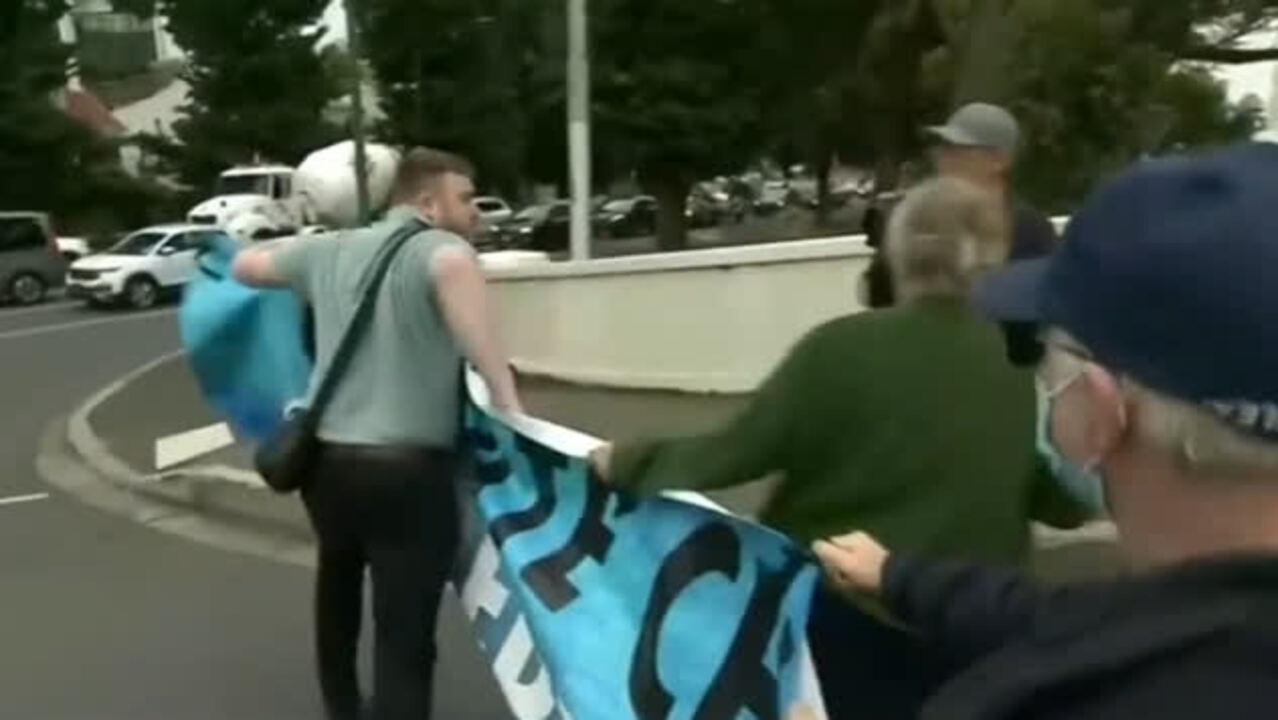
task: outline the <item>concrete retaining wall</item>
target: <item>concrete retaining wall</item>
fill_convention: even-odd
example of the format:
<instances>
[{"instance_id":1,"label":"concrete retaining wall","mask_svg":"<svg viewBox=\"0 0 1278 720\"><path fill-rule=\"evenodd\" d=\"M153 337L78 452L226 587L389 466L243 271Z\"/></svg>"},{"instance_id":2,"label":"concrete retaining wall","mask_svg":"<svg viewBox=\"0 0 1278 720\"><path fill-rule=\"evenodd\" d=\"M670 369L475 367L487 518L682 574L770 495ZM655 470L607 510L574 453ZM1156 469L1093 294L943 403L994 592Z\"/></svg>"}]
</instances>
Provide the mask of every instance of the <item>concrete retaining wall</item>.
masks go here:
<instances>
[{"instance_id":1,"label":"concrete retaining wall","mask_svg":"<svg viewBox=\"0 0 1278 720\"><path fill-rule=\"evenodd\" d=\"M552 263L538 253L500 253L485 259L500 306L500 324L516 365L526 372L578 383L622 388L675 390L690 392L741 393L753 390L792 344L815 325L835 317L864 310L856 298L860 280L874 253L861 235L580 262ZM1068 218L1053 219L1058 231L1063 231Z\"/></svg>"},{"instance_id":2,"label":"concrete retaining wall","mask_svg":"<svg viewBox=\"0 0 1278 720\"><path fill-rule=\"evenodd\" d=\"M752 391L793 342L818 323L863 309L857 301L857 286L873 254L860 237L839 238L571 263L530 262L493 266L489 273L500 304L501 327L517 366L523 371L573 382L614 387L729 393Z\"/></svg>"}]
</instances>

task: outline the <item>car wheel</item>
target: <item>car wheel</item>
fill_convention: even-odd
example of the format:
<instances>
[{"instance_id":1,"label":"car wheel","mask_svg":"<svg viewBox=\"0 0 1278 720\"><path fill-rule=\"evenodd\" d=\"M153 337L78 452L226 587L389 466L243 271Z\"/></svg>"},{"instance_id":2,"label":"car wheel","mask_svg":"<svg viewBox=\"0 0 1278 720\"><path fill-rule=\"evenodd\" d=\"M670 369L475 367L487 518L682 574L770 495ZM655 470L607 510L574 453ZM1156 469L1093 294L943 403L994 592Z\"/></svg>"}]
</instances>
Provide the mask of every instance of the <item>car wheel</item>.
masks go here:
<instances>
[{"instance_id":1,"label":"car wheel","mask_svg":"<svg viewBox=\"0 0 1278 720\"><path fill-rule=\"evenodd\" d=\"M146 277L139 277L129 280L125 287L124 297L126 302L131 308L140 310L151 308L157 303L159 296L159 288L155 281Z\"/></svg>"},{"instance_id":2,"label":"car wheel","mask_svg":"<svg viewBox=\"0 0 1278 720\"><path fill-rule=\"evenodd\" d=\"M34 273L23 273L13 278L10 283L8 295L19 305L34 305L43 301L47 293L47 285L43 279Z\"/></svg>"}]
</instances>

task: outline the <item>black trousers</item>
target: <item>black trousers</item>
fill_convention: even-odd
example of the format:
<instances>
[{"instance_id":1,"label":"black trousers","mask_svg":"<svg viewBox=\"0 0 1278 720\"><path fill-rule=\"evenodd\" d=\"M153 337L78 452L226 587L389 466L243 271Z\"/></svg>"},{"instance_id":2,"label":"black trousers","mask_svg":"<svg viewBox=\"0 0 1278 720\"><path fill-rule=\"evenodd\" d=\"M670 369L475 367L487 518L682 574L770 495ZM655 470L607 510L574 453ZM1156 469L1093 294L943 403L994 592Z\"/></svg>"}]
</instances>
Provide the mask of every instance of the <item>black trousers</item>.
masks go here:
<instances>
[{"instance_id":1,"label":"black trousers","mask_svg":"<svg viewBox=\"0 0 1278 720\"><path fill-rule=\"evenodd\" d=\"M356 660L362 614L363 580L366 567L371 575L375 629L374 678L371 707L373 720L424 719L430 717L434 663L436 659L435 626L442 591L450 573L458 541L458 523L454 476L456 461L452 452L419 449L322 444L310 482L302 495L318 538L319 556L315 601L316 646L321 690L329 720L356 720L363 717L364 703L358 686Z\"/></svg>"},{"instance_id":2,"label":"black trousers","mask_svg":"<svg viewBox=\"0 0 1278 720\"><path fill-rule=\"evenodd\" d=\"M888 625L859 609L826 587L819 587L814 597L808 627L809 644L830 720L852 720L856 718L872 718L876 720L916 720L926 699L937 690L945 678L944 664L916 637Z\"/></svg>"}]
</instances>

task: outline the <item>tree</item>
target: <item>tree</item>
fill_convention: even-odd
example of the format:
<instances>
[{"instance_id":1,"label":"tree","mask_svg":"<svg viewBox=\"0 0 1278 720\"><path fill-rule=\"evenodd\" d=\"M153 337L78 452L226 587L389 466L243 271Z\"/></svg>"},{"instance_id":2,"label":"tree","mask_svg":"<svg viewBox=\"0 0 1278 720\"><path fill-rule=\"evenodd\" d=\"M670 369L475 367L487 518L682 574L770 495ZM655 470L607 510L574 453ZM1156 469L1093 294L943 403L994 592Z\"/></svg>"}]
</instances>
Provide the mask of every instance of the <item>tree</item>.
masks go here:
<instances>
[{"instance_id":1,"label":"tree","mask_svg":"<svg viewBox=\"0 0 1278 720\"><path fill-rule=\"evenodd\" d=\"M1083 0L1067 4L1039 0L1022 4L1017 13L1022 40L1016 50L1018 61L1010 82L1015 91L1012 105L1025 127L1026 145L1019 169L1020 189L1040 203L1062 211L1083 196L1097 181L1141 157L1180 147L1187 148L1224 143L1248 137L1255 128L1256 114L1230 105L1223 89L1205 70L1177 62L1176 57L1148 37L1149 31L1128 8L1109 9L1109 0Z\"/></svg>"},{"instance_id":2,"label":"tree","mask_svg":"<svg viewBox=\"0 0 1278 720\"><path fill-rule=\"evenodd\" d=\"M68 9L68 4L59 0L22 0L4 4L0 11L0 176L9 180L0 184L0 208L40 210L52 213L60 229L80 231L117 227L139 219L145 220L156 203L163 202L163 194L155 188L126 176L119 166L118 149L114 143L98 137L64 113L58 103L66 85L70 49L59 42L55 25Z\"/></svg>"},{"instance_id":3,"label":"tree","mask_svg":"<svg viewBox=\"0 0 1278 720\"><path fill-rule=\"evenodd\" d=\"M853 3L835 3L828 0L772 0L764 4L752 76L761 83L763 120L772 156L794 154L806 161L817 173L818 222L823 222L829 207L829 175L836 155L848 160L870 158L869 123L862 122L877 85L866 82L865 65L872 53L866 39L886 32L875 20L902 14L884 12L886 6L901 7L877 0Z\"/></svg>"},{"instance_id":4,"label":"tree","mask_svg":"<svg viewBox=\"0 0 1278 720\"><path fill-rule=\"evenodd\" d=\"M1153 0L1114 0L1117 5L1131 11L1134 25L1144 38L1180 60L1232 64L1239 64L1278 59L1278 47L1251 48L1240 45L1241 40L1273 25L1278 18L1278 0L1180 0L1176 2Z\"/></svg>"},{"instance_id":5,"label":"tree","mask_svg":"<svg viewBox=\"0 0 1278 720\"><path fill-rule=\"evenodd\" d=\"M635 168L640 184L658 200L658 245L663 249L679 249L686 244L685 203L692 184L699 178L742 167L764 144L761 84L754 56L763 15L763 0L692 2L684 0L600 0L592 4L593 100L598 144L611 150L623 165Z\"/></svg>"},{"instance_id":6,"label":"tree","mask_svg":"<svg viewBox=\"0 0 1278 720\"><path fill-rule=\"evenodd\" d=\"M68 10L65 1L22 0L15 3L6 3L0 11L0 176L10 180L0 184L0 206L53 210L65 205L65 189L93 149L90 134L54 106L54 93L65 85L69 50L59 43L55 30L57 21Z\"/></svg>"},{"instance_id":7,"label":"tree","mask_svg":"<svg viewBox=\"0 0 1278 720\"><path fill-rule=\"evenodd\" d=\"M168 27L178 43L189 53L190 63L184 77L191 84L191 96L173 130L182 144L180 171L185 183L204 188L228 165L261 159L289 163L299 162L307 153L340 137L340 129L325 125L321 112L342 90L327 75L315 48L323 29L315 26L326 4L325 0L159 0L159 8L168 18Z\"/></svg>"},{"instance_id":8,"label":"tree","mask_svg":"<svg viewBox=\"0 0 1278 720\"><path fill-rule=\"evenodd\" d=\"M548 0L362 0L358 6L358 21L364 34L366 53L383 87L383 109L389 118L382 132L393 142L441 147L469 156L481 170L481 184L515 195L530 172L529 157L537 137L533 116L544 103L533 94L534 74L541 70L545 40L543 18L553 10Z\"/></svg>"}]
</instances>

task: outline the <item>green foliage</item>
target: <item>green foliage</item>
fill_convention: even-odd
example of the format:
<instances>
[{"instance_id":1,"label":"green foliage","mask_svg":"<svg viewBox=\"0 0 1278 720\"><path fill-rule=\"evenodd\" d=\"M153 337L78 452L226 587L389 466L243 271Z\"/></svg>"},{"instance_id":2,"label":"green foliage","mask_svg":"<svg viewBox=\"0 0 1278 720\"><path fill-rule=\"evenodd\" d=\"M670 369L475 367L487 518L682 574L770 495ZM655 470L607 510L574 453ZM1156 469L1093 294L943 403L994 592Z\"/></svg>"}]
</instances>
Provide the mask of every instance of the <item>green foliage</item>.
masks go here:
<instances>
[{"instance_id":1,"label":"green foliage","mask_svg":"<svg viewBox=\"0 0 1278 720\"><path fill-rule=\"evenodd\" d=\"M596 0L590 4L595 187L631 173L663 202L662 245L677 248L685 236L677 206L690 183L709 175L736 171L763 156L827 167L832 158L876 166L889 182L898 163L922 151L921 126L940 120L959 99L1006 101L1023 118L1028 141L1020 178L1024 193L1049 206L1066 206L1083 195L1097 179L1146 153L1243 137L1256 118L1229 106L1205 76L1177 67L1175 59L1209 47L1227 47L1233 36L1272 16L1278 0L1079 0L1067 3L1050 0ZM398 141L439 145L464 152L477 160L489 185L508 189L529 178L562 183L565 174L564 3L560 0L361 0L369 56L383 85L389 136Z\"/></svg>"},{"instance_id":2,"label":"green foliage","mask_svg":"<svg viewBox=\"0 0 1278 720\"><path fill-rule=\"evenodd\" d=\"M1114 8L1113 0L1081 0L1069 4L1038 0L1022 3L1018 9L1021 41L1016 50L1015 99L1012 105L1024 124L1027 141L1020 168L1020 190L1041 204L1062 212L1080 199L1100 180L1139 158L1172 150L1224 143L1246 138L1254 128L1255 115L1230 106L1223 90L1206 71L1178 64L1174 55L1149 36L1149 28L1140 24L1131 7Z\"/></svg>"},{"instance_id":3,"label":"green foliage","mask_svg":"<svg viewBox=\"0 0 1278 720\"><path fill-rule=\"evenodd\" d=\"M736 170L762 147L764 139L763 95L757 41L766 8L765 0L686 2L682 0L600 0L592 4L593 93L592 102L598 142L625 166L634 168L641 183L658 198L661 208L658 227L662 247L678 247L684 245L683 204L690 184L707 175Z\"/></svg>"},{"instance_id":4,"label":"green foliage","mask_svg":"<svg viewBox=\"0 0 1278 720\"><path fill-rule=\"evenodd\" d=\"M1160 144L1162 149L1170 149L1230 143L1249 137L1264 127L1265 121L1263 106L1248 107L1241 103L1236 105L1229 103L1224 86L1203 68L1189 66L1178 68L1164 77L1158 88L1159 101L1170 110L1172 121Z\"/></svg>"},{"instance_id":5,"label":"green foliage","mask_svg":"<svg viewBox=\"0 0 1278 720\"><path fill-rule=\"evenodd\" d=\"M26 0L7 4L0 11L0 177L23 178L22 182L0 182L0 208L52 209L62 205L62 184L77 172L80 152L89 148L90 137L53 105L53 92L65 84L65 68L69 53L58 41L54 30L56 21L66 10L66 3Z\"/></svg>"},{"instance_id":6,"label":"green foliage","mask_svg":"<svg viewBox=\"0 0 1278 720\"><path fill-rule=\"evenodd\" d=\"M1246 138L1261 122L1258 108L1231 106L1209 73L1186 60L1244 61L1278 55L1278 51L1238 49L1237 37L1278 17L1278 0L593 0L590 4L595 181L599 189L615 178L634 177L661 200L661 244L677 248L684 240L682 202L690 183L714 174L735 172L763 157L826 168L834 157L875 168L890 182L895 166L922 151L921 127L940 120L959 100L980 99L1007 102L1023 121L1027 142L1019 171L1020 190L1051 209L1067 209L1101 178L1143 155ZM484 188L516 197L530 180L566 185L565 1L561 0L354 0L366 58L377 79L387 121L377 132L384 140L452 149L476 160ZM142 141L152 157L198 189L228 165L260 158L290 163L344 134L323 122L323 108L352 87L361 67L342 48L315 49L325 0L115 0L116 9L146 16L158 10L192 60L186 73L193 94L176 129L180 144L149 136ZM141 207L157 199L110 172L113 148L97 141L43 100L62 83L67 55L51 31L66 2L23 0L0 8L0 172L31 179L0 188L0 203L68 209L104 196Z\"/></svg>"},{"instance_id":7,"label":"green foliage","mask_svg":"<svg viewBox=\"0 0 1278 720\"><path fill-rule=\"evenodd\" d=\"M184 183L205 188L228 165L260 159L295 164L309 152L342 136L339 129L324 124L321 112L337 94L337 85L327 75L315 47L322 30L314 27L325 6L324 0L159 0L160 9L168 18L170 32L191 57L185 79L191 84L191 97L174 129L183 146L179 169Z\"/></svg>"},{"instance_id":8,"label":"green foliage","mask_svg":"<svg viewBox=\"0 0 1278 720\"><path fill-rule=\"evenodd\" d=\"M553 15L549 0L364 0L358 4L358 22L363 34L363 48L381 84L384 110L389 119L380 133L392 142L440 147L469 156L481 170L480 184L514 195L523 179L547 174L528 163L538 114L547 103L539 98L537 75L551 62L562 64L562 55L549 59L542 50L555 34L546 32L546 19Z\"/></svg>"}]
</instances>

